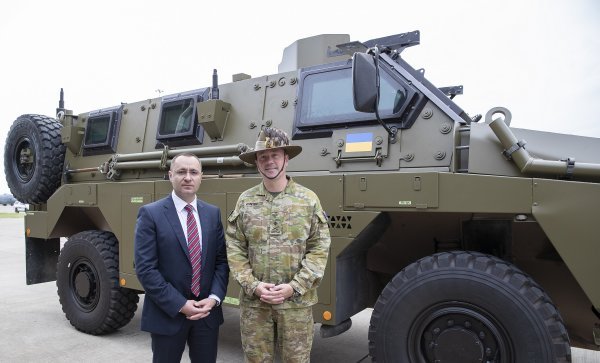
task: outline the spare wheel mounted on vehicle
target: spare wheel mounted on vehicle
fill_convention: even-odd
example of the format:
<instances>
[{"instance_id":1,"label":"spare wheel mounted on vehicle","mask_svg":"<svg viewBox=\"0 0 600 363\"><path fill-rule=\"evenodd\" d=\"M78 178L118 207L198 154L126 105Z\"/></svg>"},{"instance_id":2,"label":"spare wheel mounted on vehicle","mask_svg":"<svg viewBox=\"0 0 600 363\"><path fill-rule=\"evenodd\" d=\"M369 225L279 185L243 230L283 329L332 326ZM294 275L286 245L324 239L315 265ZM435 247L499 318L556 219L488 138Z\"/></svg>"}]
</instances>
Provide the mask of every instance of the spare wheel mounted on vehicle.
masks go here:
<instances>
[{"instance_id":1,"label":"spare wheel mounted on vehicle","mask_svg":"<svg viewBox=\"0 0 600 363\"><path fill-rule=\"evenodd\" d=\"M46 202L47 200L61 184L61 178L66 149L61 140L61 123L56 119L41 115L27 114L19 117L15 120L8 133L5 145L4 160L6 179L10 190L17 200L27 203L38 204Z\"/></svg>"}]
</instances>

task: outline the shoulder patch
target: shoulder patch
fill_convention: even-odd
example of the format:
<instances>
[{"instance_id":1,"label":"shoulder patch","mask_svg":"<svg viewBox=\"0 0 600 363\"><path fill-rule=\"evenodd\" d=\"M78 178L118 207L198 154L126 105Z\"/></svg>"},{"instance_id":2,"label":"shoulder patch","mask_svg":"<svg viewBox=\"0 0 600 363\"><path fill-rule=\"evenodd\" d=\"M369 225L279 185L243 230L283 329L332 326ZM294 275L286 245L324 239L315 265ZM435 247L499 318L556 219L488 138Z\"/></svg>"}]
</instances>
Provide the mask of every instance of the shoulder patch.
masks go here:
<instances>
[{"instance_id":1,"label":"shoulder patch","mask_svg":"<svg viewBox=\"0 0 600 363\"><path fill-rule=\"evenodd\" d=\"M239 214L239 212L235 209L231 211L227 219L229 221L227 222L233 223L237 218Z\"/></svg>"},{"instance_id":2,"label":"shoulder patch","mask_svg":"<svg viewBox=\"0 0 600 363\"><path fill-rule=\"evenodd\" d=\"M318 213L317 214L318 218L320 219L321 223L327 223L328 219L326 212L324 210Z\"/></svg>"}]
</instances>

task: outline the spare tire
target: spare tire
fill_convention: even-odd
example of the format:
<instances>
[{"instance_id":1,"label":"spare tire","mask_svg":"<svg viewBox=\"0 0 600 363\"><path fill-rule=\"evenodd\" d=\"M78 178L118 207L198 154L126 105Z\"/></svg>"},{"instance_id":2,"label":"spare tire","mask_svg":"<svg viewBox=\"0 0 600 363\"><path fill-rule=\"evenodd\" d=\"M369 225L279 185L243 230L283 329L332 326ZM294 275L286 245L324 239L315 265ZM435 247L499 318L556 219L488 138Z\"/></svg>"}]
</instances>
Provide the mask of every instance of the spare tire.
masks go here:
<instances>
[{"instance_id":1,"label":"spare tire","mask_svg":"<svg viewBox=\"0 0 600 363\"><path fill-rule=\"evenodd\" d=\"M7 183L12 194L20 201L25 203L38 204L46 202L61 184L61 179L66 147L62 144L60 131L62 126L58 120L41 115L27 114L19 117L15 120L8 133L4 153L4 166Z\"/></svg>"}]
</instances>

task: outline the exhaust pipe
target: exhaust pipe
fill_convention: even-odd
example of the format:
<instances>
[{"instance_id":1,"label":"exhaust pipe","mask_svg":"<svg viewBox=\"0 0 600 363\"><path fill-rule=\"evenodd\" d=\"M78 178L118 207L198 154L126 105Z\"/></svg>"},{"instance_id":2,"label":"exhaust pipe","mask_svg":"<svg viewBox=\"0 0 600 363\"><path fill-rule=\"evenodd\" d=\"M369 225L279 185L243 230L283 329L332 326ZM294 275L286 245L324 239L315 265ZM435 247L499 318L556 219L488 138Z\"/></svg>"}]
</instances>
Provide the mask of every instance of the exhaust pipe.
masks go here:
<instances>
[{"instance_id":1,"label":"exhaust pipe","mask_svg":"<svg viewBox=\"0 0 600 363\"><path fill-rule=\"evenodd\" d=\"M509 110L503 107L496 107L489 110L485 117L485 121L490 127L504 148L503 155L509 160L513 160L522 173L526 175L555 176L570 179L580 179L600 181L600 164L575 162L574 158L568 158L558 161L545 160L533 158L525 148L526 141L522 140L518 140L508 126L510 124L511 114ZM500 113L504 117L498 117L492 120L492 117Z\"/></svg>"}]
</instances>

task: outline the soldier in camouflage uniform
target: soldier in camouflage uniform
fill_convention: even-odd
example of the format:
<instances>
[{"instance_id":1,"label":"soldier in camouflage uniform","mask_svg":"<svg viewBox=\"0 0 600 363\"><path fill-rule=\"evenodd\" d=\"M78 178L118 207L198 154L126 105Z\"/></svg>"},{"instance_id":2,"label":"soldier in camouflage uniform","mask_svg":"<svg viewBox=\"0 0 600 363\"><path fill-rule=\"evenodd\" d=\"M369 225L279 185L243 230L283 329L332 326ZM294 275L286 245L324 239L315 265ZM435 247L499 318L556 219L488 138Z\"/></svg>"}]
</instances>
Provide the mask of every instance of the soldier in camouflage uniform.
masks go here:
<instances>
[{"instance_id":1,"label":"soldier in camouflage uniform","mask_svg":"<svg viewBox=\"0 0 600 363\"><path fill-rule=\"evenodd\" d=\"M276 350L280 352L283 362L309 362L314 330L312 307L318 301L316 289L322 279L328 258L330 239L326 216L315 193L293 181L286 173L289 160L300 153L302 147L289 145L289 139L283 131L273 128L266 128L261 131L254 150L239 156L243 161L256 165L263 178L262 183L242 193L234 210L228 218L226 237L229 264L232 274L242 287L240 295L240 321L242 342L246 362L273 362Z\"/></svg>"}]
</instances>

